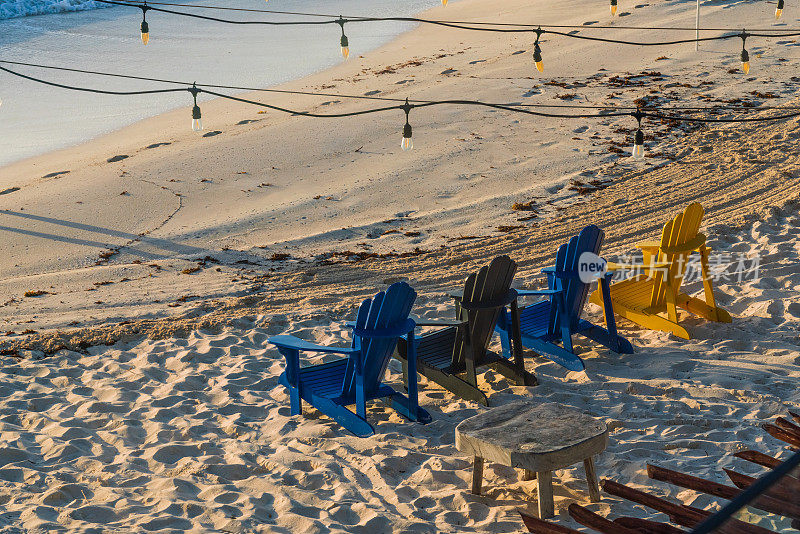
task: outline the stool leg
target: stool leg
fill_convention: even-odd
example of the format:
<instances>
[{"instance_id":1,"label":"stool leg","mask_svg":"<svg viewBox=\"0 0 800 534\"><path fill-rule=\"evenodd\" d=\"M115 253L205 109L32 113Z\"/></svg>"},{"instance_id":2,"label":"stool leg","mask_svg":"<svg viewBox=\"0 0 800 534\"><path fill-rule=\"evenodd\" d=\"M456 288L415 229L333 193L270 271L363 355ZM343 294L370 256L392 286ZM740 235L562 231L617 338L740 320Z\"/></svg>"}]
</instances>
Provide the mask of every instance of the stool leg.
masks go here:
<instances>
[{"instance_id":1,"label":"stool leg","mask_svg":"<svg viewBox=\"0 0 800 534\"><path fill-rule=\"evenodd\" d=\"M592 457L584 459L584 467L589 490L590 502L600 502L600 494L598 485L598 481L595 469L594 461Z\"/></svg>"},{"instance_id":2,"label":"stool leg","mask_svg":"<svg viewBox=\"0 0 800 534\"><path fill-rule=\"evenodd\" d=\"M474 459L473 472L472 489L472 493L476 495L480 495L481 493L482 478L484 462L484 458L475 456Z\"/></svg>"},{"instance_id":3,"label":"stool leg","mask_svg":"<svg viewBox=\"0 0 800 534\"><path fill-rule=\"evenodd\" d=\"M544 472L536 472L538 491L538 508L540 520L541 519L549 518L554 516L554 504L552 484L552 472L548 471Z\"/></svg>"},{"instance_id":4,"label":"stool leg","mask_svg":"<svg viewBox=\"0 0 800 534\"><path fill-rule=\"evenodd\" d=\"M533 471L528 469L524 469L523 472L522 479L523 481L527 481L534 480L536 477L536 473Z\"/></svg>"}]
</instances>

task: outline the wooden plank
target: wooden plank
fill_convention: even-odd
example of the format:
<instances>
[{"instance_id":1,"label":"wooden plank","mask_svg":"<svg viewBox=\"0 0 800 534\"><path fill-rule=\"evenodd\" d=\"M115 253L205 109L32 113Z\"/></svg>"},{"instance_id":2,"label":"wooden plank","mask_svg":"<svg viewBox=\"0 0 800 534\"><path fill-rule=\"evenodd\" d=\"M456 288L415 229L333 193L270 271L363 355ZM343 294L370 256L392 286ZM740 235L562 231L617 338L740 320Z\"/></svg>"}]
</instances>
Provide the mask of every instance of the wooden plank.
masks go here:
<instances>
[{"instance_id":1,"label":"wooden plank","mask_svg":"<svg viewBox=\"0 0 800 534\"><path fill-rule=\"evenodd\" d=\"M738 487L729 486L679 472L647 464L647 471L650 478L719 497L729 500L735 499L741 492L741 488L748 486L754 479L742 482L744 486L734 482ZM798 517L795 513L800 513L800 507L789 503L784 504L768 492L767 495L762 495L751 502L751 506L766 511L780 515L787 515L791 517ZM731 471L735 475L728 474L732 479L737 474Z\"/></svg>"},{"instance_id":2,"label":"wooden plank","mask_svg":"<svg viewBox=\"0 0 800 534\"><path fill-rule=\"evenodd\" d=\"M788 420L782 417L778 417L775 422L775 425L784 430L800 438L800 427L794 424Z\"/></svg>"},{"instance_id":3,"label":"wooden plank","mask_svg":"<svg viewBox=\"0 0 800 534\"><path fill-rule=\"evenodd\" d=\"M552 471L537 471L536 473L538 494L537 492L538 507L539 515L541 519L552 517L554 514L554 501L552 483Z\"/></svg>"},{"instance_id":4,"label":"wooden plank","mask_svg":"<svg viewBox=\"0 0 800 534\"><path fill-rule=\"evenodd\" d=\"M685 534L686 531L666 523L652 521L638 518L624 516L614 519L614 522L633 530L637 531L643 534Z\"/></svg>"},{"instance_id":5,"label":"wooden plank","mask_svg":"<svg viewBox=\"0 0 800 534\"><path fill-rule=\"evenodd\" d=\"M576 522L593 529L603 534L641 534L639 531L628 528L618 523L609 520L575 503L571 503L568 508L568 513Z\"/></svg>"},{"instance_id":6,"label":"wooden plank","mask_svg":"<svg viewBox=\"0 0 800 534\"><path fill-rule=\"evenodd\" d=\"M765 431L773 437L779 440L787 443L795 447L800 447L800 436L795 436L794 434L776 426L771 424L763 424L762 427Z\"/></svg>"},{"instance_id":7,"label":"wooden plank","mask_svg":"<svg viewBox=\"0 0 800 534\"><path fill-rule=\"evenodd\" d=\"M701 510L681 504L674 503L653 495L610 480L604 479L601 483L603 490L610 494L638 503L669 515L672 521L682 526L691 527L695 526L711 515L709 511ZM730 519L716 531L716 534L775 534L770 530L734 519Z\"/></svg>"},{"instance_id":8,"label":"wooden plank","mask_svg":"<svg viewBox=\"0 0 800 534\"><path fill-rule=\"evenodd\" d=\"M650 478L656 480L670 483L681 487L724 498L729 500L735 498L741 491L737 488L718 483L664 468L647 464L647 473Z\"/></svg>"},{"instance_id":9,"label":"wooden plank","mask_svg":"<svg viewBox=\"0 0 800 534\"><path fill-rule=\"evenodd\" d=\"M773 457L757 451L749 450L741 451L734 454L734 456L748 461L768 468L773 469L782 463L781 461Z\"/></svg>"},{"instance_id":10,"label":"wooden plank","mask_svg":"<svg viewBox=\"0 0 800 534\"><path fill-rule=\"evenodd\" d=\"M779 515L796 519L800 519L800 501L797 496L800 495L800 481L792 477L784 477L779 480L771 487L766 490L764 494L760 496L752 502L752 506ZM750 486L757 479L725 468L724 470L731 480L738 487L744 489Z\"/></svg>"},{"instance_id":11,"label":"wooden plank","mask_svg":"<svg viewBox=\"0 0 800 534\"><path fill-rule=\"evenodd\" d=\"M583 534L576 530L549 522L535 517L526 513L521 510L517 510L529 532L536 534Z\"/></svg>"}]
</instances>

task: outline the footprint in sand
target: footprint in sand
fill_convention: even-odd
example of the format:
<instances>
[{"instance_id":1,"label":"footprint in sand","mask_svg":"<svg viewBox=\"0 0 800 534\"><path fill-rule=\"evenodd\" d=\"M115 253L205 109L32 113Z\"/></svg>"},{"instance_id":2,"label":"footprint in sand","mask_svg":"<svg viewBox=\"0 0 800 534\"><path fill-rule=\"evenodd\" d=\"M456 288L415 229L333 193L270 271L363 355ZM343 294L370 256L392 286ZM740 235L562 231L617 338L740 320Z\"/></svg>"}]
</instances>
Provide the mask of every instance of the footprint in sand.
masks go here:
<instances>
[{"instance_id":1,"label":"footprint in sand","mask_svg":"<svg viewBox=\"0 0 800 534\"><path fill-rule=\"evenodd\" d=\"M542 89L537 87L531 89L523 94L522 96L527 98L536 95L543 94L546 92Z\"/></svg>"},{"instance_id":2,"label":"footprint in sand","mask_svg":"<svg viewBox=\"0 0 800 534\"><path fill-rule=\"evenodd\" d=\"M43 176L42 178L52 178L60 176L66 174L70 172L69 170L64 170L66 171L61 171L53 172Z\"/></svg>"},{"instance_id":3,"label":"footprint in sand","mask_svg":"<svg viewBox=\"0 0 800 534\"><path fill-rule=\"evenodd\" d=\"M651 4L639 4L634 6L635 9L646 7L650 5Z\"/></svg>"},{"instance_id":4,"label":"footprint in sand","mask_svg":"<svg viewBox=\"0 0 800 534\"><path fill-rule=\"evenodd\" d=\"M117 520L117 513L111 507L88 505L77 509L69 514L70 518L89 522L103 524L110 523Z\"/></svg>"},{"instance_id":5,"label":"footprint in sand","mask_svg":"<svg viewBox=\"0 0 800 534\"><path fill-rule=\"evenodd\" d=\"M629 16L631 13L629 12L621 12L616 16L621 17Z\"/></svg>"},{"instance_id":6,"label":"footprint in sand","mask_svg":"<svg viewBox=\"0 0 800 534\"><path fill-rule=\"evenodd\" d=\"M130 156L126 155L117 155L107 159L107 162L110 163L118 162L128 158Z\"/></svg>"},{"instance_id":7,"label":"footprint in sand","mask_svg":"<svg viewBox=\"0 0 800 534\"><path fill-rule=\"evenodd\" d=\"M582 24L586 26L596 24L600 21L596 21L596 20L594 21L587 21Z\"/></svg>"},{"instance_id":8,"label":"footprint in sand","mask_svg":"<svg viewBox=\"0 0 800 534\"><path fill-rule=\"evenodd\" d=\"M517 55L522 54L526 52L525 50L520 50L512 53L511 55Z\"/></svg>"},{"instance_id":9,"label":"footprint in sand","mask_svg":"<svg viewBox=\"0 0 800 534\"><path fill-rule=\"evenodd\" d=\"M12 187L4 190L0 191L0 195L4 195L12 193L21 189L18 187Z\"/></svg>"},{"instance_id":10,"label":"footprint in sand","mask_svg":"<svg viewBox=\"0 0 800 534\"><path fill-rule=\"evenodd\" d=\"M399 84L405 84L411 82L413 82L413 80L409 79L403 79L405 80L401 80L394 83Z\"/></svg>"},{"instance_id":11,"label":"footprint in sand","mask_svg":"<svg viewBox=\"0 0 800 534\"><path fill-rule=\"evenodd\" d=\"M469 64L472 65L484 62L487 60L473 60L475 61L470 61Z\"/></svg>"},{"instance_id":12,"label":"footprint in sand","mask_svg":"<svg viewBox=\"0 0 800 534\"><path fill-rule=\"evenodd\" d=\"M440 73L442 75L447 75L452 74L457 72L457 70L450 68L445 70Z\"/></svg>"},{"instance_id":13,"label":"footprint in sand","mask_svg":"<svg viewBox=\"0 0 800 534\"><path fill-rule=\"evenodd\" d=\"M381 91L379 90L371 90L373 91L368 91L363 94L366 96L370 96L375 95L381 93Z\"/></svg>"},{"instance_id":14,"label":"footprint in sand","mask_svg":"<svg viewBox=\"0 0 800 534\"><path fill-rule=\"evenodd\" d=\"M236 123L236 125L245 125L251 123L257 122L257 120L248 119L244 119Z\"/></svg>"},{"instance_id":15,"label":"footprint in sand","mask_svg":"<svg viewBox=\"0 0 800 534\"><path fill-rule=\"evenodd\" d=\"M212 137L218 135L222 133L222 131L210 131L206 133L201 137Z\"/></svg>"},{"instance_id":16,"label":"footprint in sand","mask_svg":"<svg viewBox=\"0 0 800 534\"><path fill-rule=\"evenodd\" d=\"M148 149L152 149L157 148L162 146L166 146L171 144L171 142L158 142L160 143L155 143L147 146L146 148Z\"/></svg>"}]
</instances>

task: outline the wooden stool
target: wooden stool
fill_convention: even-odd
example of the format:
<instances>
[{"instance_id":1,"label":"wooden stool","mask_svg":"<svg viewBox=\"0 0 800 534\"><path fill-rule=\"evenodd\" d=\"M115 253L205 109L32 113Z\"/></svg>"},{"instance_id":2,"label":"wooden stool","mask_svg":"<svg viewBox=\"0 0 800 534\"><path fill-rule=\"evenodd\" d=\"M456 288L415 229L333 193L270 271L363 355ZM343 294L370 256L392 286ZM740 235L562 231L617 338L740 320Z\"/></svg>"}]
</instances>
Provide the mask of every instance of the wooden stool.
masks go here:
<instances>
[{"instance_id":1,"label":"wooden stool","mask_svg":"<svg viewBox=\"0 0 800 534\"><path fill-rule=\"evenodd\" d=\"M583 460L591 502L599 502L600 496L593 456L605 450L608 442L608 432L606 424L577 410L554 404L542 404L526 400L486 410L480 414L462 421L456 428L456 447L460 451L474 456L472 493L480 495L484 460L488 460L512 467L525 469L523 480L531 480L535 472L538 488L538 507L540 519L554 516L554 505L552 487L552 472L557 469L563 469Z\"/></svg>"}]
</instances>

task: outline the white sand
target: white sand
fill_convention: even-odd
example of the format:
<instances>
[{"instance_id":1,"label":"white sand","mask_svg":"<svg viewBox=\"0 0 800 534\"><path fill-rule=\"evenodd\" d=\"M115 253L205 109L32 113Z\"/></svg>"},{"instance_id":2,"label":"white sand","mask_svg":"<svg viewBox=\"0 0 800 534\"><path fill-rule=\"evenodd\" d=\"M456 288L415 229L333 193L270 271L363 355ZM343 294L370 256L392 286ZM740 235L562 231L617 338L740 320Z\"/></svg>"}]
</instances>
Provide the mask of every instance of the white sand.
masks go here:
<instances>
[{"instance_id":1,"label":"white sand","mask_svg":"<svg viewBox=\"0 0 800 534\"><path fill-rule=\"evenodd\" d=\"M120 531L168 529L241 532L520 532L523 528L514 508L535 509L535 481L523 483L512 469L493 464L487 467L484 497L469 495L470 461L454 450L454 426L480 409L434 386L423 385L421 402L434 416L431 425L411 424L380 405L370 406L367 417L378 427L375 437L357 439L310 408L304 418L290 417L287 396L276 380L284 365L276 351L263 346L267 336L287 331L323 343L346 343L346 328L330 321L349 317L300 310L289 316L245 316L218 333L200 330L183 339L121 343L111 347L92 347L84 354L63 350L46 359L36 352L21 360L2 358L4 374L0 382L0 500L6 511L3 521L25 528ZM737 317L732 325L709 324L690 318L686 321L697 339L688 342L623 324L622 332L635 343L637 354L619 356L580 340L578 347L587 363L587 373L573 373L537 357L527 361L542 383L532 388L512 386L498 374L487 371L481 386L491 391L490 402L505 403L526 395L583 409L609 422L612 431L609 449L598 460L599 476L656 489L697 506L707 506L715 500L647 480L644 468L646 461L724 482L720 468L735 465L740 472L759 473L759 469L729 455L745 447L775 454L783 447L759 428L760 423L799 405L800 352L797 335L800 276L796 267L798 215L778 212L746 233L713 240L714 247L726 252L759 251L765 255L760 283L722 284L719 299ZM581 467L556 472L556 502L565 525L565 507L571 502L589 504ZM646 517L655 515L605 495L594 510ZM430 317L447 313L448 304L440 294L422 294L416 311ZM395 386L402 375L393 361L388 378Z\"/></svg>"},{"instance_id":2,"label":"white sand","mask_svg":"<svg viewBox=\"0 0 800 534\"><path fill-rule=\"evenodd\" d=\"M685 319L696 339L688 342L623 324L622 332L635 343L637 354L620 356L579 340L588 373L571 373L541 358L527 361L542 383L534 388L515 387L491 371L484 376L493 402L503 403L524 395L581 408L612 423L611 446L598 462L600 476L652 487L706 507L711 500L645 480L646 461L720 480L720 467L734 463L728 453L746 447L777 454L782 447L759 429L759 423L800 404L798 225L800 165L795 152L800 125L796 119L761 126L711 127L685 133L650 124L645 127L659 135L647 150L675 155L637 166L610 153L608 142L628 143L632 119L609 121L530 120L500 113L450 108L412 114L417 148L407 155L399 151L401 116L330 122L256 114L252 108L214 101L202 107L208 127L224 133L201 139L186 131L187 110L151 119L93 143L1 169L0 188L22 188L0 197L3 322L2 348L23 357L4 357L0 386L0 521L30 529L60 526L71 530L324 531L520 532L516 506L534 510L535 482L520 482L512 469L488 466L485 497L468 495L469 462L453 450L454 425L480 408L424 384L421 402L435 418L429 426L409 424L390 411L371 406L368 416L379 428L375 438L357 439L311 409L307 418L290 418L287 396L276 383L284 364L275 350L264 347L266 336L286 332L321 342L344 343L354 305L392 281L406 278L420 293L415 313L431 317L451 314L444 292L493 255L507 253L520 262L519 284L529 283L563 240L591 221L606 229L609 254L629 252L636 241L655 238L664 220L696 199L706 207L704 230L716 252L761 254L761 281L719 284L718 301L736 317L730 326ZM442 98L469 95L491 101L563 102L554 93L574 92L599 103L613 90L624 105L646 94L651 85L610 89L606 81L587 81L598 63L613 73L661 71L662 100L709 105L756 90L790 94L794 60L782 62L795 45L753 41L751 77L726 72L738 66L738 43L708 45L699 57L691 45L665 50L606 48L554 37L543 44L548 80L588 83L575 89L544 85L532 69L529 37L466 36L423 27L369 55L289 86L355 93L381 89L385 95ZM574 22L607 19L607 5L566 2L544 12L522 0L496 4L465 0L446 10L448 18ZM729 2L707 11L719 25L770 24L771 5ZM661 2L631 11L624 23L686 25L692 20L684 2ZM581 468L556 473L556 507L587 501ZM330 251L409 251L421 247L418 255L326 264ZM592 509L649 518L649 511L606 497ZM322 106L312 98L285 99L298 108L344 111L364 106L351 102ZM610 179L601 192L581 194L568 189L571 180ZM524 221L509 205L534 200L540 218ZM373 73L416 57L424 64L381 75ZM523 226L510 234L495 231L502 223ZM289 261L269 261L276 252L292 254ZM105 161L117 153L131 156L117 164ZM119 253L95 266L106 249ZM753 467L736 460L737 469L753 474ZM524 97L536 85L545 95ZM388 380L400 379L393 363ZM236 127L242 119L264 119Z\"/></svg>"}]
</instances>

